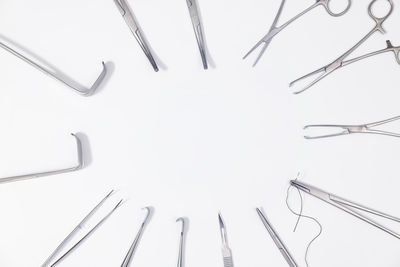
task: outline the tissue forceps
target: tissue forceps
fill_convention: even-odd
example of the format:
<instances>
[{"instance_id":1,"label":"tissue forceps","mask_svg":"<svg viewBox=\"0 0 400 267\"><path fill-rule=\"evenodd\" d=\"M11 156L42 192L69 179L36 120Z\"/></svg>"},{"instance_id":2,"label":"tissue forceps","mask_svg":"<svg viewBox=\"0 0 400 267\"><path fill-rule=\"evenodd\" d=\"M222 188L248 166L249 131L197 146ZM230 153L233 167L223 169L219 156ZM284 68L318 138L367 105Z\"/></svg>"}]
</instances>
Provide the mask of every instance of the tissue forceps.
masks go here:
<instances>
[{"instance_id":1,"label":"tissue forceps","mask_svg":"<svg viewBox=\"0 0 400 267\"><path fill-rule=\"evenodd\" d=\"M77 146L77 153L78 163L76 166L68 168L57 170L44 172L14 176L10 177L0 178L0 184L25 180L53 175L71 172L79 170L83 168L84 166L83 154L82 143L78 136L74 134L70 134L75 138Z\"/></svg>"},{"instance_id":2,"label":"tissue forceps","mask_svg":"<svg viewBox=\"0 0 400 267\"><path fill-rule=\"evenodd\" d=\"M134 36L145 54L152 66L154 70L154 71L158 72L159 70L157 65L153 57L150 49L132 13L126 1L127 0L114 0L115 3L117 7L124 19Z\"/></svg>"},{"instance_id":3,"label":"tissue forceps","mask_svg":"<svg viewBox=\"0 0 400 267\"><path fill-rule=\"evenodd\" d=\"M355 50L371 37L375 32L379 32L383 34L386 32L383 27L383 24L391 14L393 10L394 6L393 0L387 0L390 5L390 9L386 16L382 17L378 17L374 15L372 10L373 6L378 0L373 0L369 5L368 9L368 13L370 17L374 20L376 24L372 30L363 38L355 45L337 59L331 63L321 68L299 78L290 83L290 87L296 83L307 78L315 75L321 73L317 78L302 89L293 93L297 94L301 93L308 89L336 70L348 65L367 58L384 53L393 52L395 56L397 63L400 64L400 46L393 46L389 40L386 41L387 47L384 49L372 52L352 59L346 60L348 56L352 54Z\"/></svg>"},{"instance_id":4,"label":"tissue forceps","mask_svg":"<svg viewBox=\"0 0 400 267\"><path fill-rule=\"evenodd\" d=\"M263 46L253 66L254 67L258 62L268 47L273 38L279 33L293 22L299 18L306 14L315 8L319 6L323 6L330 16L338 17L344 15L350 9L352 2L349 0L346 8L342 12L338 13L333 12L330 6L331 0L318 0L312 5L288 21L280 26L277 26L280 17L284 7L286 0L282 0L280 7L271 27L268 33L242 58L244 59L248 57L255 49L262 45Z\"/></svg>"},{"instance_id":5,"label":"tissue forceps","mask_svg":"<svg viewBox=\"0 0 400 267\"><path fill-rule=\"evenodd\" d=\"M271 223L270 223L261 209L257 208L256 210L259 216L270 235L273 240L290 267L296 267L298 266L292 255L291 255L289 251L281 240L279 236L275 230L274 229Z\"/></svg>"},{"instance_id":6,"label":"tissue forceps","mask_svg":"<svg viewBox=\"0 0 400 267\"><path fill-rule=\"evenodd\" d=\"M399 234L380 224L372 220L355 210L356 209L362 211L384 218L397 222L400 222L400 218L395 217L379 211L372 209L342 198L338 196L326 192L315 187L298 181L292 180L291 185L306 193L311 195L338 208L379 229L399 239L400 239L400 234Z\"/></svg>"},{"instance_id":7,"label":"tissue forceps","mask_svg":"<svg viewBox=\"0 0 400 267\"><path fill-rule=\"evenodd\" d=\"M398 120L400 120L400 116L398 116L385 120L366 124L356 125L331 125L327 124L315 125L308 125L304 127L304 129L315 128L339 128L343 130L343 131L336 133L326 135L314 136L304 136L304 138L309 139L317 139L331 137L351 134L356 133L377 134L391 136L396 137L400 137L400 134L384 131L371 129L371 128L392 122Z\"/></svg>"},{"instance_id":8,"label":"tissue forceps","mask_svg":"<svg viewBox=\"0 0 400 267\"><path fill-rule=\"evenodd\" d=\"M83 228L86 223L92 216L106 201L114 192L113 190L105 196L82 220L73 230L72 232L68 234L66 238L63 240L42 265L42 267L48 266L54 258L65 246L76 233ZM114 208L105 216L86 234L76 243L65 253L60 257L52 264L49 266L55 266L59 263L68 255L72 252L85 240L105 222L115 211L122 203L123 200L120 200Z\"/></svg>"},{"instance_id":9,"label":"tissue forceps","mask_svg":"<svg viewBox=\"0 0 400 267\"><path fill-rule=\"evenodd\" d=\"M204 69L208 69L208 65L205 50L205 44L204 40L203 35L202 25L200 21L199 11L197 5L196 0L186 0L188 7L196 38L200 52Z\"/></svg>"},{"instance_id":10,"label":"tissue forceps","mask_svg":"<svg viewBox=\"0 0 400 267\"><path fill-rule=\"evenodd\" d=\"M106 66L104 62L102 62L102 67L103 67L102 71L96 80L90 88L86 89L84 89L80 88L63 78L55 72L50 70L46 67L42 66L28 58L1 42L0 43L0 47L1 47L15 56L21 59L32 66L60 82L83 96L88 96L92 95L99 86L103 80L107 73L107 71Z\"/></svg>"},{"instance_id":11,"label":"tissue forceps","mask_svg":"<svg viewBox=\"0 0 400 267\"><path fill-rule=\"evenodd\" d=\"M222 216L219 212L218 216L220 229L222 242L222 251L224 267L233 267L233 262L231 249L229 248L227 238L227 234L224 222L222 218Z\"/></svg>"},{"instance_id":12,"label":"tissue forceps","mask_svg":"<svg viewBox=\"0 0 400 267\"><path fill-rule=\"evenodd\" d=\"M121 266L122 267L128 267L134 254L139 242L143 232L150 218L151 214L151 209L152 208L148 207L143 208L147 211L147 214L131 246Z\"/></svg>"},{"instance_id":13,"label":"tissue forceps","mask_svg":"<svg viewBox=\"0 0 400 267\"><path fill-rule=\"evenodd\" d=\"M178 258L178 262L177 267L183 267L184 265L184 243L185 227L185 218L181 217L176 220L176 222L182 222L182 226L180 236L179 253Z\"/></svg>"}]
</instances>

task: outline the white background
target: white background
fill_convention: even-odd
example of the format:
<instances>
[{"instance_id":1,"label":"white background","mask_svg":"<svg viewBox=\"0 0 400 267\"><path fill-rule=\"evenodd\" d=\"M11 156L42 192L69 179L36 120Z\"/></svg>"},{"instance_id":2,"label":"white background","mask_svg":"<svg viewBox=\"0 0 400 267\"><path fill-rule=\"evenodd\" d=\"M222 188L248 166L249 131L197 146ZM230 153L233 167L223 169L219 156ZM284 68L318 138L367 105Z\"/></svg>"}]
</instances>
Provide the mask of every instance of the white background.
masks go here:
<instances>
[{"instance_id":1,"label":"white background","mask_svg":"<svg viewBox=\"0 0 400 267\"><path fill-rule=\"evenodd\" d=\"M269 218L300 265L305 266L303 259L306 245L319 229L314 223L302 219L297 233L292 232L296 217L286 209L285 200L288 183L300 171L302 180L336 194L400 217L399 175L400 143L398 139L384 136L356 135L313 141L304 140L302 126L311 123L365 123L400 115L400 70L392 54L380 55L339 70L302 95L293 95L287 85L290 81L331 61L360 40L375 25L366 12L369 1L356 1L344 17L332 18L320 6L278 35L274 40L256 68L251 67L256 54L244 61L240 58L267 32L280 4L278 0L219 1L201 0L199 4L212 67L207 71L203 71L185 1L138 0L129 2L150 44L165 67L155 74L112 0L93 1L1 0L0 5L1 40L26 55L37 56L88 87L100 72L102 60L106 61L109 73L97 94L88 98L82 97L3 50L0 50L1 95L0 100L0 177L72 166L75 162L76 146L70 132L84 132L88 164L82 171L0 186L0 266L13 267L40 266L55 247L109 190L116 188L117 192L85 229L86 231L122 197L127 201L106 223L59 266L120 266L144 216L141 208L149 205L155 207L155 213L145 232L131 266L176 266L180 226L174 220L181 215L190 219L186 250L186 267L222 266L217 212L221 211L225 220L236 266L288 266L255 213L255 207L263 206ZM310 196L305 196L305 213L319 218L325 230L311 248L309 256L310 266L400 266L399 240ZM395 0L396 7L392 16L384 24L388 34L376 33L354 56L384 48L386 39L391 39L394 45L399 45L400 2ZM315 1L311 0L297 1L287 1L281 20L281 24ZM298 206L298 196L291 194L292 206ZM387 223L392 229L400 231L400 225ZM399 131L400 125L395 123L390 130Z\"/></svg>"}]
</instances>

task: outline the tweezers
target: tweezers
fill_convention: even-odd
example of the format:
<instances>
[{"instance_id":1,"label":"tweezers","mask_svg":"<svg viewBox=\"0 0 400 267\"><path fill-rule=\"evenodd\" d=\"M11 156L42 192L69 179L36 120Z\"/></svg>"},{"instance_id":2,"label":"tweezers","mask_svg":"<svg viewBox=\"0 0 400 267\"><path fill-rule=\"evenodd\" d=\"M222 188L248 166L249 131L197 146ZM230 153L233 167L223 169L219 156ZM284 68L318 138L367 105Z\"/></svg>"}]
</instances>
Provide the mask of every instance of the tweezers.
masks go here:
<instances>
[{"instance_id":1,"label":"tweezers","mask_svg":"<svg viewBox=\"0 0 400 267\"><path fill-rule=\"evenodd\" d=\"M304 127L304 129L317 128L338 128L343 130L339 132L331 134L315 136L309 136L307 135L303 138L310 139L315 139L331 137L352 134L357 133L374 134L385 135L395 137L400 137L400 134L396 133L378 130L373 130L371 128L392 122L400 119L400 115L392 118L376 122L366 124L356 125L342 125L326 124L308 125Z\"/></svg>"},{"instance_id":2,"label":"tweezers","mask_svg":"<svg viewBox=\"0 0 400 267\"><path fill-rule=\"evenodd\" d=\"M134 36L145 54L152 66L154 70L154 71L158 72L159 70L157 65L152 55L151 50L148 45L131 11L126 1L127 0L114 0L115 3L117 7Z\"/></svg>"},{"instance_id":3,"label":"tweezers","mask_svg":"<svg viewBox=\"0 0 400 267\"><path fill-rule=\"evenodd\" d=\"M296 267L298 266L292 255L291 255L289 251L284 244L277 233L274 229L271 223L270 223L261 209L257 208L256 210L259 216L270 235L273 240L278 248L290 267Z\"/></svg>"},{"instance_id":4,"label":"tweezers","mask_svg":"<svg viewBox=\"0 0 400 267\"><path fill-rule=\"evenodd\" d=\"M397 222L400 222L400 218L395 217L379 211L372 209L342 198L338 196L326 192L315 187L301 182L297 180L292 180L291 185L306 193L311 195L323 201L328 203L337 208L342 210L375 227L399 239L400 239L400 234L399 234L380 224L368 218L357 211L356 210L362 211L384 218Z\"/></svg>"},{"instance_id":5,"label":"tweezers","mask_svg":"<svg viewBox=\"0 0 400 267\"><path fill-rule=\"evenodd\" d=\"M0 178L0 184L14 182L25 180L53 175L71 172L79 170L83 168L84 166L83 154L82 143L78 136L74 134L70 134L75 138L77 146L77 154L78 162L76 166L68 168L50 171L23 175L8 177L4 178Z\"/></svg>"},{"instance_id":6,"label":"tweezers","mask_svg":"<svg viewBox=\"0 0 400 267\"><path fill-rule=\"evenodd\" d=\"M66 252L53 263L50 266L50 263L55 257L65 246L71 239L75 234L83 228L85 224L92 216L106 201L113 193L115 191L113 190L105 196L83 219L67 236L57 247L48 258L42 265L42 267L51 266L49 267L55 266L59 263L68 255L72 252L85 240L105 222L116 210L121 205L123 200L121 199L113 209L105 216L86 234Z\"/></svg>"},{"instance_id":7,"label":"tweezers","mask_svg":"<svg viewBox=\"0 0 400 267\"><path fill-rule=\"evenodd\" d=\"M186 0L190 15L193 27L197 41L201 56L204 69L208 69L208 65L205 50L205 42L204 42L202 26L200 20L199 11L196 2L196 0Z\"/></svg>"},{"instance_id":8,"label":"tweezers","mask_svg":"<svg viewBox=\"0 0 400 267\"><path fill-rule=\"evenodd\" d=\"M45 74L55 79L73 90L83 96L88 96L92 95L99 86L103 80L107 73L107 71L106 66L104 62L102 62L102 67L103 67L102 71L96 80L91 87L87 89L83 89L78 87L65 79L59 75L55 72L50 70L46 67L42 66L28 58L1 42L0 43L0 47L1 47L15 56L21 59L35 68L41 71Z\"/></svg>"}]
</instances>

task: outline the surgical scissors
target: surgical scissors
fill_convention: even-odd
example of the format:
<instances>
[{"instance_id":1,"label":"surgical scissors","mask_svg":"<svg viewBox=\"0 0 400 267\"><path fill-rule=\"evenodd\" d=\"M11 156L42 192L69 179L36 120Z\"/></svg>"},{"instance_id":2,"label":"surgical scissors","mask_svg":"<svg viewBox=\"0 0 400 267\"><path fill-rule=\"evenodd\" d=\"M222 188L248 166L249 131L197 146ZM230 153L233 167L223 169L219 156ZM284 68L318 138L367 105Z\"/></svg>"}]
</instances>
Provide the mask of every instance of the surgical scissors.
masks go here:
<instances>
[{"instance_id":1,"label":"surgical scissors","mask_svg":"<svg viewBox=\"0 0 400 267\"><path fill-rule=\"evenodd\" d=\"M86 223L93 215L106 201L114 192L113 190L105 196L82 220L67 236L57 247L48 258L42 265L42 267L47 267L54 258L65 246L78 231L81 230ZM114 208L105 216L86 234L76 243L65 253L53 263L49 266L55 266L59 263L68 255L73 251L86 239L104 223L115 211L122 203L123 200L120 200Z\"/></svg>"},{"instance_id":2,"label":"surgical scissors","mask_svg":"<svg viewBox=\"0 0 400 267\"><path fill-rule=\"evenodd\" d=\"M271 223L270 223L261 209L257 208L256 210L259 216L270 235L273 240L278 248L290 267L296 267L298 266L292 255L291 255L289 251L284 244L277 233L274 229Z\"/></svg>"},{"instance_id":3,"label":"surgical scissors","mask_svg":"<svg viewBox=\"0 0 400 267\"><path fill-rule=\"evenodd\" d=\"M323 201L332 205L337 208L342 210L373 226L399 239L400 239L400 234L399 234L380 224L372 220L358 212L353 209L356 209L362 211L384 218L397 222L400 222L400 218L395 217L379 211L372 209L342 198L333 194L328 193L313 186L303 183L299 181L292 180L291 185L306 193L311 195Z\"/></svg>"},{"instance_id":4,"label":"surgical scissors","mask_svg":"<svg viewBox=\"0 0 400 267\"><path fill-rule=\"evenodd\" d=\"M180 234L180 238L179 251L177 267L184 267L184 248L185 230L186 232L185 225L185 218L181 217L177 219L176 222L181 222L182 224L182 226Z\"/></svg>"},{"instance_id":5,"label":"surgical scissors","mask_svg":"<svg viewBox=\"0 0 400 267\"><path fill-rule=\"evenodd\" d=\"M77 148L77 156L78 162L76 166L68 168L51 171L36 173L22 175L9 177L1 178L0 179L0 184L4 183L15 182L30 179L59 174L71 172L79 170L83 168L84 166L83 154L82 143L78 136L75 134L71 134L75 139L76 140Z\"/></svg>"},{"instance_id":6,"label":"surgical scissors","mask_svg":"<svg viewBox=\"0 0 400 267\"><path fill-rule=\"evenodd\" d=\"M366 54L352 59L346 60L348 56L352 54L357 48L372 36L375 32L379 32L383 34L387 31L383 28L383 24L391 14L393 10L394 6L393 0L387 0L390 5L390 9L387 14L383 17L378 17L374 14L372 10L373 6L378 0L373 0L369 5L368 9L368 13L370 17L374 20L376 24L372 30L363 38L359 42L338 58L331 63L321 68L299 78L290 83L290 88L296 83L302 80L315 75L321 73L317 78L302 89L293 93L297 94L302 93L333 72L338 69L361 60L380 54L389 52L393 52L396 60L399 65L400 63L400 46L393 46L390 40L386 40L387 48L372 52Z\"/></svg>"},{"instance_id":7,"label":"surgical scissors","mask_svg":"<svg viewBox=\"0 0 400 267\"><path fill-rule=\"evenodd\" d=\"M205 44L203 36L203 32L202 25L200 21L200 17L198 7L196 1L197 0L186 0L194 30L200 53L202 59L203 67L204 69L208 69L208 65L205 50Z\"/></svg>"},{"instance_id":8,"label":"surgical scissors","mask_svg":"<svg viewBox=\"0 0 400 267\"><path fill-rule=\"evenodd\" d=\"M129 265L137 247L143 232L150 218L151 214L151 209L152 208L148 207L143 208L147 211L147 214L131 246L121 266L121 267L125 267L129 266Z\"/></svg>"},{"instance_id":9,"label":"surgical scissors","mask_svg":"<svg viewBox=\"0 0 400 267\"><path fill-rule=\"evenodd\" d=\"M284 7L286 0L282 0L280 7L271 27L268 33L242 58L244 59L248 57L254 50L263 44L263 46L253 66L254 67L258 62L268 47L273 38L280 32L296 20L309 12L315 8L319 6L323 6L330 16L338 17L344 15L350 9L352 2L349 0L346 8L340 13L336 13L332 10L330 5L332 0L318 0L312 5L288 21L280 26L277 26L280 17Z\"/></svg>"},{"instance_id":10,"label":"surgical scissors","mask_svg":"<svg viewBox=\"0 0 400 267\"><path fill-rule=\"evenodd\" d=\"M395 137L400 137L400 134L390 132L386 131L376 130L371 129L371 128L392 122L400 119L400 115L392 118L376 122L366 124L356 125L335 125L331 124L309 125L305 126L304 129L315 128L339 128L343 130L343 131L336 133L324 135L316 136L304 136L304 138L309 139L318 139L322 138L338 136L351 134L356 133L361 133L374 134L385 135Z\"/></svg>"},{"instance_id":11,"label":"surgical scissors","mask_svg":"<svg viewBox=\"0 0 400 267\"><path fill-rule=\"evenodd\" d=\"M102 62L102 67L103 67L102 71L96 80L90 88L86 89L79 88L79 87L69 82L64 78L59 75L54 71L52 71L47 68L43 66L42 66L21 54L16 51L10 47L1 42L0 43L0 47L1 47L10 53L17 57L21 59L32 66L60 82L83 96L88 96L92 95L99 86L103 80L107 73L107 69L105 64L106 63Z\"/></svg>"},{"instance_id":12,"label":"surgical scissors","mask_svg":"<svg viewBox=\"0 0 400 267\"><path fill-rule=\"evenodd\" d=\"M159 70L155 60L154 59L152 55L151 50L148 45L131 11L126 1L127 0L114 0L115 3L117 7L124 19L134 36L145 54L152 66L154 70L154 71L158 72Z\"/></svg>"}]
</instances>

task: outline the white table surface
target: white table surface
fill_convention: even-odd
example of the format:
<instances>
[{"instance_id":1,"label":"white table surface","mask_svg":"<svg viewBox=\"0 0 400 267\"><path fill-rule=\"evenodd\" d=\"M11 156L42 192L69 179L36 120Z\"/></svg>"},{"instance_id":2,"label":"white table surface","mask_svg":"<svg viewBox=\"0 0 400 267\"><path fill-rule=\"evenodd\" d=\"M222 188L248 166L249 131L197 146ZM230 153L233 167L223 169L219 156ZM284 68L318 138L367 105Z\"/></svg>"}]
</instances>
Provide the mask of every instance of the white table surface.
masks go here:
<instances>
[{"instance_id":1,"label":"white table surface","mask_svg":"<svg viewBox=\"0 0 400 267\"><path fill-rule=\"evenodd\" d=\"M305 266L303 259L306 245L318 230L314 223L302 219L297 233L291 232L297 218L286 209L285 198L289 180L301 171L301 179L328 191L400 217L399 175L400 139L384 136L356 135L313 141L304 140L302 126L311 123L365 123L400 115L400 70L392 54L381 55L347 67L331 75L302 95L293 95L288 87L290 81L331 61L353 45L375 25L366 12L369 1L355 1L349 13L339 18L330 17L322 8L316 9L277 36L256 68L251 67L256 54L244 62L241 58L269 28L280 4L278 0L219 1L203 0L199 3L211 62L209 71L203 71L185 1L133 0L129 2L148 40L164 67L158 74L154 72L130 32L112 0L93 1L1 0L0 5L1 40L28 55L36 55L85 85L90 85L101 69L101 60L106 62L110 72L96 95L88 98L82 97L3 50L0 50L0 123L0 177L71 166L75 163L75 143L68 133L79 132L84 133L87 167L81 171L0 186L0 266L11 267L40 266L55 247L109 190L116 189L114 196L85 229L89 228L122 197L127 201L106 223L59 266L120 266L144 216L142 207L149 205L156 209L135 255L132 266L176 266L180 226L174 220L183 215L190 219L186 250L186 267L222 266L217 212L221 211L225 220L236 266L287 266L256 214L255 207L261 206L300 265ZM392 267L400 265L399 240L310 196L305 196L304 212L319 219L325 230L312 247L309 255L310 266L335 266ZM353 55L385 48L386 38L399 45L400 2L395 0L396 9L385 25L387 35L377 33ZM315 1L311 0L297 1L287 1L281 23ZM388 226L400 232L400 225L388 222ZM290 200L297 208L299 201L293 193ZM400 131L400 123L393 123L391 130Z\"/></svg>"}]
</instances>

